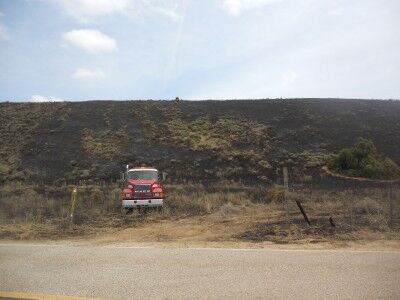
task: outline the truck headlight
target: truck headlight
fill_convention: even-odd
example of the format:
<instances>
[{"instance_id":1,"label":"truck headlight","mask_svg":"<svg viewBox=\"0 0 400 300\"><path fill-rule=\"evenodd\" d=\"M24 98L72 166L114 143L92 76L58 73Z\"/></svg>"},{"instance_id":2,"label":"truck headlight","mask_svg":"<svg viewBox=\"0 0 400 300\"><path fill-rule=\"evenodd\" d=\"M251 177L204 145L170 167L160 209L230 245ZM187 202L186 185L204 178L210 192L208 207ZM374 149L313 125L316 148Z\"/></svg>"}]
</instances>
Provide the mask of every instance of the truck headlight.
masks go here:
<instances>
[{"instance_id":1,"label":"truck headlight","mask_svg":"<svg viewBox=\"0 0 400 300\"><path fill-rule=\"evenodd\" d=\"M126 198L130 198L131 196L131 194L130 193L126 193L125 196Z\"/></svg>"},{"instance_id":2,"label":"truck headlight","mask_svg":"<svg viewBox=\"0 0 400 300\"><path fill-rule=\"evenodd\" d=\"M155 193L154 194L155 197L160 197L160 193L157 192Z\"/></svg>"}]
</instances>

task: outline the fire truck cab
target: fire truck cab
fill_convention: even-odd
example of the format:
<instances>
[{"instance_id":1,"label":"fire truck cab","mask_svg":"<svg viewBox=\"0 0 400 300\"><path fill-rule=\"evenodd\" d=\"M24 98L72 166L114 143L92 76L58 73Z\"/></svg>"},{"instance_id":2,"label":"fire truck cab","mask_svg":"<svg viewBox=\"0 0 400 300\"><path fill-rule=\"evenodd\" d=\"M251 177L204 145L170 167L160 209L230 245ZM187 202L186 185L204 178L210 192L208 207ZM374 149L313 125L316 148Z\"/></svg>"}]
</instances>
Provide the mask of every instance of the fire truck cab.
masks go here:
<instances>
[{"instance_id":1,"label":"fire truck cab","mask_svg":"<svg viewBox=\"0 0 400 300\"><path fill-rule=\"evenodd\" d=\"M129 169L127 165L126 176L126 185L122 190L121 194L122 202L122 211L125 213L135 208L150 207L162 209L164 204L165 194L162 179L165 179L165 173L160 174L157 169L150 167L137 167Z\"/></svg>"}]
</instances>

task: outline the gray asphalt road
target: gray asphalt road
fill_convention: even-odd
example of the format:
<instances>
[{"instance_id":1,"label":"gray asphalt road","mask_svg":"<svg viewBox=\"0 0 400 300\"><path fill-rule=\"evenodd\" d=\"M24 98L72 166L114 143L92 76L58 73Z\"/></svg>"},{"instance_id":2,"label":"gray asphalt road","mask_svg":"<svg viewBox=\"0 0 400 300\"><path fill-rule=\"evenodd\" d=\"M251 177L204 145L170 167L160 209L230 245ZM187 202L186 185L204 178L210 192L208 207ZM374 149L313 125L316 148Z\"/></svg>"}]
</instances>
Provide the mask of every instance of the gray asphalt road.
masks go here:
<instances>
[{"instance_id":1,"label":"gray asphalt road","mask_svg":"<svg viewBox=\"0 0 400 300\"><path fill-rule=\"evenodd\" d=\"M0 290L37 293L122 299L161 298L166 299L187 298L269 298L316 299L328 298L367 299L400 299L400 252L301 251L226 249L176 249L94 246L35 245L20 244L0 244Z\"/></svg>"}]
</instances>

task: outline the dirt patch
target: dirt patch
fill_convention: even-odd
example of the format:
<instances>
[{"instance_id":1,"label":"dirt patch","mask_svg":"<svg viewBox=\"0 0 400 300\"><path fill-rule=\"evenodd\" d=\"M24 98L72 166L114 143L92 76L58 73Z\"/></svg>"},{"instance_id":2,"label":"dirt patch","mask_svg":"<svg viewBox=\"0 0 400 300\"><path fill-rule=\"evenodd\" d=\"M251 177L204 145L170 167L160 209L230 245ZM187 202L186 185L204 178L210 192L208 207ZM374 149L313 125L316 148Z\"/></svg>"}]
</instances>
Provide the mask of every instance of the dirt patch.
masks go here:
<instances>
[{"instance_id":1,"label":"dirt patch","mask_svg":"<svg viewBox=\"0 0 400 300\"><path fill-rule=\"evenodd\" d=\"M346 225L333 227L327 217L313 218L312 225L308 225L303 219L292 219L288 224L285 220L265 222L257 224L250 229L236 235L234 237L240 240L245 240L257 242L268 241L276 243L282 243L282 244L299 241L312 238L312 242L325 241L328 239L336 239L340 240L344 239L348 234L356 232L356 228Z\"/></svg>"}]
</instances>

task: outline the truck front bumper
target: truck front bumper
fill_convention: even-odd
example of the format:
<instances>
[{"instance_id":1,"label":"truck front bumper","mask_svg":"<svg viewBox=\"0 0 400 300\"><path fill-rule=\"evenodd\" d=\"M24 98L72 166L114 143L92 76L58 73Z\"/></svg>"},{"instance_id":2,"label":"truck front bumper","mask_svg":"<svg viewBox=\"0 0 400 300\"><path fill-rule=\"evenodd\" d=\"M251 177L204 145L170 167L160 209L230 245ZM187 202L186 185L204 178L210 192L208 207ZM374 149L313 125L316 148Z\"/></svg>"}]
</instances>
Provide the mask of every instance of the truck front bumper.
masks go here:
<instances>
[{"instance_id":1,"label":"truck front bumper","mask_svg":"<svg viewBox=\"0 0 400 300\"><path fill-rule=\"evenodd\" d=\"M163 199L139 199L137 200L122 200L122 207L125 208L145 207L163 207Z\"/></svg>"}]
</instances>

